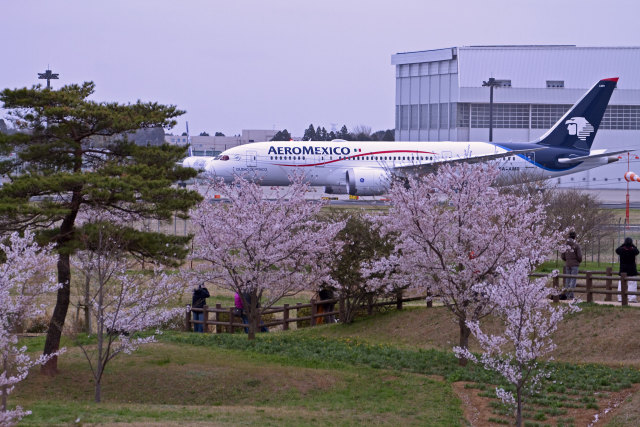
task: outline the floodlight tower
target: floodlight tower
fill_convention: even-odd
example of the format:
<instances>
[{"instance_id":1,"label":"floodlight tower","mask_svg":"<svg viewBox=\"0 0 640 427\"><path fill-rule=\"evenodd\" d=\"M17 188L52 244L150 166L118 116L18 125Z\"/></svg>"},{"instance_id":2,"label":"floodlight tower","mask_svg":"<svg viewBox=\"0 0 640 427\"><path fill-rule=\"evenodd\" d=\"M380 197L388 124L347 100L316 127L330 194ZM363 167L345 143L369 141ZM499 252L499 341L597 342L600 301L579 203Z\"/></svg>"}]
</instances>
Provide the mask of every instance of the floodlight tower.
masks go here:
<instances>
[{"instance_id":1,"label":"floodlight tower","mask_svg":"<svg viewBox=\"0 0 640 427\"><path fill-rule=\"evenodd\" d=\"M50 80L55 79L59 79L59 74L57 73L52 73L51 69L46 69L45 73L38 73L38 79L46 79L47 81L47 89L51 89L50 82Z\"/></svg>"},{"instance_id":2,"label":"floodlight tower","mask_svg":"<svg viewBox=\"0 0 640 427\"><path fill-rule=\"evenodd\" d=\"M489 114L489 142L492 142L493 136L493 91L494 87L499 87L500 83L495 78L491 77L487 81L483 81L482 86L490 88L490 101L489 105L490 109Z\"/></svg>"}]
</instances>

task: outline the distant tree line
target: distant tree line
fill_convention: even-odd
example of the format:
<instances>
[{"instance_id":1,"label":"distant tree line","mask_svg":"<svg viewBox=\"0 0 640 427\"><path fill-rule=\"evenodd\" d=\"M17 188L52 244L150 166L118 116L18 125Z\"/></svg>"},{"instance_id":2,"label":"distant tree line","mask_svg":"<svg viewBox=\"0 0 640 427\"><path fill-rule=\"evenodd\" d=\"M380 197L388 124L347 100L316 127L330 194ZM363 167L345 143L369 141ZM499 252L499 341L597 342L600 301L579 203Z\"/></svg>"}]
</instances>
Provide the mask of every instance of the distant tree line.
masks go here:
<instances>
[{"instance_id":1,"label":"distant tree line","mask_svg":"<svg viewBox=\"0 0 640 427\"><path fill-rule=\"evenodd\" d=\"M325 127L319 127L315 128L311 123L307 129L306 129L302 138L303 141L330 141L336 139L341 139L349 141L394 141L394 129L380 130L372 133L370 127L364 126L356 126L351 132L344 124L339 131L327 131ZM291 134L285 129L275 134L271 141L288 141L292 139Z\"/></svg>"}]
</instances>

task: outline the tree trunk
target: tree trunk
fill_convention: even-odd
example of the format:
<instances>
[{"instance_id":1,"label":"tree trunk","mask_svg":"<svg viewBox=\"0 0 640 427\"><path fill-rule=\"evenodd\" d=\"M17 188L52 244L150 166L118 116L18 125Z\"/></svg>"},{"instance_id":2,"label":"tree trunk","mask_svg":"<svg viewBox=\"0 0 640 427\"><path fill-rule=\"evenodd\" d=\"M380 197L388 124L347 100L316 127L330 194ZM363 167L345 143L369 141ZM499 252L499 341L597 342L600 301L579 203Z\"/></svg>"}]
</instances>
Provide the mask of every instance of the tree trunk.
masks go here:
<instances>
[{"instance_id":1,"label":"tree trunk","mask_svg":"<svg viewBox=\"0 0 640 427\"><path fill-rule=\"evenodd\" d=\"M8 387L6 384L2 386L1 391L2 395L0 411L5 412L7 409L7 397ZM6 376L9 377L8 368L8 364L7 360L8 356L4 354L3 359L3 368Z\"/></svg>"},{"instance_id":2,"label":"tree trunk","mask_svg":"<svg viewBox=\"0 0 640 427\"><path fill-rule=\"evenodd\" d=\"M90 287L91 281L88 275L85 280L84 299L84 329L87 334L91 333L91 319L90 300L91 302L90 295Z\"/></svg>"},{"instance_id":3,"label":"tree trunk","mask_svg":"<svg viewBox=\"0 0 640 427\"><path fill-rule=\"evenodd\" d=\"M256 329L256 323L257 325L256 317L255 308L251 307L251 313L250 311L249 316L248 333L248 338L249 340L253 340L255 339Z\"/></svg>"},{"instance_id":4,"label":"tree trunk","mask_svg":"<svg viewBox=\"0 0 640 427\"><path fill-rule=\"evenodd\" d=\"M522 427L522 397L521 390L519 387L517 390L517 403L516 422L516 426L518 427Z\"/></svg>"},{"instance_id":5,"label":"tree trunk","mask_svg":"<svg viewBox=\"0 0 640 427\"><path fill-rule=\"evenodd\" d=\"M58 351L62 332L70 301L70 258L69 254L62 253L58 255L58 261L57 265L58 271L58 281L63 285L58 291L56 305L49 325L43 354L49 355ZM41 373L52 376L58 373L57 364L57 356L52 356L41 368Z\"/></svg>"},{"instance_id":6,"label":"tree trunk","mask_svg":"<svg viewBox=\"0 0 640 427\"><path fill-rule=\"evenodd\" d=\"M106 363L107 357L103 357L105 332L104 306L104 285L101 279L98 295L97 325L97 332L96 336L97 340L97 355L95 381L95 393L94 398L96 403L99 403L101 398L101 380L104 369L104 364ZM109 335L109 330L107 329L107 334ZM111 340L111 336L109 336L109 340Z\"/></svg>"},{"instance_id":7,"label":"tree trunk","mask_svg":"<svg viewBox=\"0 0 640 427\"><path fill-rule=\"evenodd\" d=\"M469 338L471 332L469 328L467 327L465 319L459 318L460 337L459 344L460 348L468 349ZM459 359L459 366L466 366L468 361L466 357L462 356Z\"/></svg>"},{"instance_id":8,"label":"tree trunk","mask_svg":"<svg viewBox=\"0 0 640 427\"><path fill-rule=\"evenodd\" d=\"M254 289L250 293L249 314L248 337L249 340L254 340L256 334L258 322L258 317L259 319L258 312L259 312L258 305L257 293Z\"/></svg>"}]
</instances>

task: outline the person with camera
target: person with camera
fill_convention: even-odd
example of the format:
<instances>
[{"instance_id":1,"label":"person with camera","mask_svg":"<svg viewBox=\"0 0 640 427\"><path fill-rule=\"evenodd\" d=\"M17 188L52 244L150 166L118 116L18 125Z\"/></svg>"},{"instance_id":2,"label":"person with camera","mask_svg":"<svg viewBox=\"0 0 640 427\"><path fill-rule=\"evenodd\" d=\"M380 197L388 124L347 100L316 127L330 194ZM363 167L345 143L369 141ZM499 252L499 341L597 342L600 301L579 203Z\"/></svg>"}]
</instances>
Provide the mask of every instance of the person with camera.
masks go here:
<instances>
[{"instance_id":1,"label":"person with camera","mask_svg":"<svg viewBox=\"0 0 640 427\"><path fill-rule=\"evenodd\" d=\"M561 256L562 260L565 261L565 274L574 276L578 274L579 266L582 261L582 254L581 249L576 240L576 235L575 231L570 231L566 243L568 248ZM572 278L566 278L566 287L567 291L560 296L560 299L574 299L573 289L576 287L576 277Z\"/></svg>"},{"instance_id":2,"label":"person with camera","mask_svg":"<svg viewBox=\"0 0 640 427\"><path fill-rule=\"evenodd\" d=\"M620 266L619 273L626 273L628 277L638 276L636 261L636 258L639 253L638 248L633 243L632 237L626 237L622 245L615 250L618 255L620 260ZM637 292L637 281L628 281L628 292ZM629 295L629 302L637 302L637 295ZM622 296L618 294L618 301L621 301ZM621 289L621 283L618 284L619 292Z\"/></svg>"},{"instance_id":3,"label":"person with camera","mask_svg":"<svg viewBox=\"0 0 640 427\"><path fill-rule=\"evenodd\" d=\"M195 308L202 309L206 304L206 300L210 295L208 289L204 285L204 283L200 283L198 287L193 290L192 305L192 309ZM194 321L200 321L200 322L204 320L204 314L201 310L199 311L192 311ZM194 332L203 332L204 328L202 323L194 323Z\"/></svg>"}]
</instances>

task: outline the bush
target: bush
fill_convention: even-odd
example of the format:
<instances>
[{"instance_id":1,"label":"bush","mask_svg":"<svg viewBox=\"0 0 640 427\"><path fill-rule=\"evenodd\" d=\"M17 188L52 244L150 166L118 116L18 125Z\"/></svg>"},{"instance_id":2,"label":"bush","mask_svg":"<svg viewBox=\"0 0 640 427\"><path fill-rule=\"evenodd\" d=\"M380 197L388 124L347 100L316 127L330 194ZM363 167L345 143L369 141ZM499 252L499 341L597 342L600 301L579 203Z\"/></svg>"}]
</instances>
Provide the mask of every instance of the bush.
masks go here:
<instances>
[{"instance_id":1,"label":"bush","mask_svg":"<svg viewBox=\"0 0 640 427\"><path fill-rule=\"evenodd\" d=\"M27 333L44 333L48 331L49 321L48 317L42 316L30 319L25 329Z\"/></svg>"}]
</instances>

